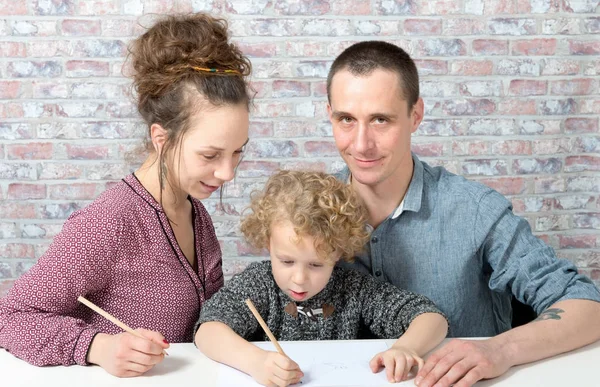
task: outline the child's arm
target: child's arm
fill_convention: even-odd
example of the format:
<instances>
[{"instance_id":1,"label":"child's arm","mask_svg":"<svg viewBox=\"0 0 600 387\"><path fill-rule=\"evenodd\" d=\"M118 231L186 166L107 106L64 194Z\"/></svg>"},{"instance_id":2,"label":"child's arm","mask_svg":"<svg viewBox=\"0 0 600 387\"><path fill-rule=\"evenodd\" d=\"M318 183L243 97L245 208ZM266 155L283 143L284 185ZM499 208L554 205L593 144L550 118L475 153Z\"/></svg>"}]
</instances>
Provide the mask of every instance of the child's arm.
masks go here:
<instances>
[{"instance_id":1,"label":"child's arm","mask_svg":"<svg viewBox=\"0 0 600 387\"><path fill-rule=\"evenodd\" d=\"M353 276L362 276L359 281L354 282L360 284L359 297L361 304L362 319L372 333L381 338L399 338L390 349L378 354L371 360L370 365L373 372L378 372L385 367L388 381L393 382L398 382L406 379L411 368L415 365L421 366L423 362L421 357L440 343L446 335L448 330L448 324L444 315L428 298L405 290L399 289L391 284L379 281L370 276L366 276L355 272Z\"/></svg>"},{"instance_id":2,"label":"child's arm","mask_svg":"<svg viewBox=\"0 0 600 387\"><path fill-rule=\"evenodd\" d=\"M271 275L271 267L269 262L260 262L249 265L247 269L235 276L203 305L197 325L194 342L201 351L210 358L239 370L248 374L261 384L270 385L286 386L299 380L302 375L298 365L286 357L276 352L271 352L260 349L246 340L262 329L244 301L250 297L261 315L268 321L267 317L270 305L275 302L273 289L277 287Z\"/></svg>"},{"instance_id":3,"label":"child's arm","mask_svg":"<svg viewBox=\"0 0 600 387\"><path fill-rule=\"evenodd\" d=\"M299 382L303 375L297 364L287 357L276 352L266 351L250 343L241 337L228 326L220 322L213 321L204 323L200 326L195 336L195 342L198 348L207 356L216 361L237 369L251 376L259 383L266 386L270 385L285 386Z\"/></svg>"}]
</instances>

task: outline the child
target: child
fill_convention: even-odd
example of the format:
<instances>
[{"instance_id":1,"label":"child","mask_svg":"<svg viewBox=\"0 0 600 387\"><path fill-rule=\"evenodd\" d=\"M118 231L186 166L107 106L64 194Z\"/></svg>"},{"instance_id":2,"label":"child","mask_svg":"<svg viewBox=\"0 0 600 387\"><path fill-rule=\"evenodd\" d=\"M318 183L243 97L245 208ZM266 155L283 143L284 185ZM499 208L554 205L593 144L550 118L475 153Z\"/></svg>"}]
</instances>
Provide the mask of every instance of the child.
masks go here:
<instances>
[{"instance_id":1,"label":"child","mask_svg":"<svg viewBox=\"0 0 600 387\"><path fill-rule=\"evenodd\" d=\"M405 380L412 366L422 366L422 356L437 345L446 335L448 327L445 317L427 298L400 289L365 274L335 266L339 259L349 260L364 247L369 237L366 227L366 212L350 187L325 173L290 171L281 171L270 177L261 195L253 197L250 208L253 212L242 220L241 229L247 240L257 248L267 248L270 253L270 261L252 263L205 303L201 311L194 342L208 357L249 374L260 384L285 386L299 382L303 375L297 364L285 356L258 348L246 340L266 340L266 336L244 301L250 298L278 340L337 340L358 339L360 331L366 329L379 338L399 338L389 350L375 355L369 364L374 373L385 367L388 380L393 383Z\"/></svg>"}]
</instances>

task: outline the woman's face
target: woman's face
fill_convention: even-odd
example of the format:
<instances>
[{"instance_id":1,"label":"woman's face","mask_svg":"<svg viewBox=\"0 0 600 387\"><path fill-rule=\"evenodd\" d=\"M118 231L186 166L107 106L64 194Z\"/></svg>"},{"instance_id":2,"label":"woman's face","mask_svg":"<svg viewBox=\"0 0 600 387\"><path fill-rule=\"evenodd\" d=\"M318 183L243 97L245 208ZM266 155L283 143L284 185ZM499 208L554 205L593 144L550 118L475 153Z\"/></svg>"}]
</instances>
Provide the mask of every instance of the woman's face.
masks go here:
<instances>
[{"instance_id":1,"label":"woman's face","mask_svg":"<svg viewBox=\"0 0 600 387\"><path fill-rule=\"evenodd\" d=\"M181 144L175 144L174 149L172 166L168 172L173 174L171 181L184 192L197 199L206 199L223 184L233 179L235 169L239 162L244 148L248 140L249 116L248 110L245 104L226 105L204 109L190 118L190 128L181 139Z\"/></svg>"}]
</instances>

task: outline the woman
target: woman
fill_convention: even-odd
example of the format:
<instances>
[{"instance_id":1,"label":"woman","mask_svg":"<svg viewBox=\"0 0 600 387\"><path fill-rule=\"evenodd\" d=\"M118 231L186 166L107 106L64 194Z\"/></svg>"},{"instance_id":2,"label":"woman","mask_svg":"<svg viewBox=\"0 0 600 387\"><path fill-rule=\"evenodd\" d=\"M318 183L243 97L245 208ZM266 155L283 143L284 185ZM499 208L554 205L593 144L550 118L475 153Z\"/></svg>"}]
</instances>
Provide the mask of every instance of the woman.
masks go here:
<instances>
[{"instance_id":1,"label":"woman","mask_svg":"<svg viewBox=\"0 0 600 387\"><path fill-rule=\"evenodd\" d=\"M250 62L228 39L226 22L204 14L165 17L133 43L130 54L138 100L138 110L148 126L147 146L148 156L140 168L104 193L87 207L71 215L47 251L30 271L18 280L7 296L0 301L0 346L34 365L98 364L113 375L124 377L141 375L161 361L169 342L192 341L193 328L202 304L223 285L221 252L209 215L199 200L207 198L223 184L232 179L248 136L248 108L250 99L245 78L250 72ZM126 333L76 301L81 294L128 325L138 329L145 339Z\"/></svg>"}]
</instances>

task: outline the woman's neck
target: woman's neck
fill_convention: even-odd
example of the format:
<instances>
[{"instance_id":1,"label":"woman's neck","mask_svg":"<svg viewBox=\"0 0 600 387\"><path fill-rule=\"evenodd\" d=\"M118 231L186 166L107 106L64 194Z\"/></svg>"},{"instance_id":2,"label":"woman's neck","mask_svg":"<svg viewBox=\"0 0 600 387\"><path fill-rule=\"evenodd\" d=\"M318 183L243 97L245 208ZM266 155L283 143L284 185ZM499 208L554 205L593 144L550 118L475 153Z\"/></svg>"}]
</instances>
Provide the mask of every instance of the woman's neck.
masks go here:
<instances>
[{"instance_id":1,"label":"woman's neck","mask_svg":"<svg viewBox=\"0 0 600 387\"><path fill-rule=\"evenodd\" d=\"M159 177L159 162L155 155L150 155L144 162L140 168L135 171L135 175L144 187L163 208L167 216L175 216L180 213L186 211L189 206L186 193L179 189L171 182L167 180L169 175L163 176L162 187Z\"/></svg>"}]
</instances>

